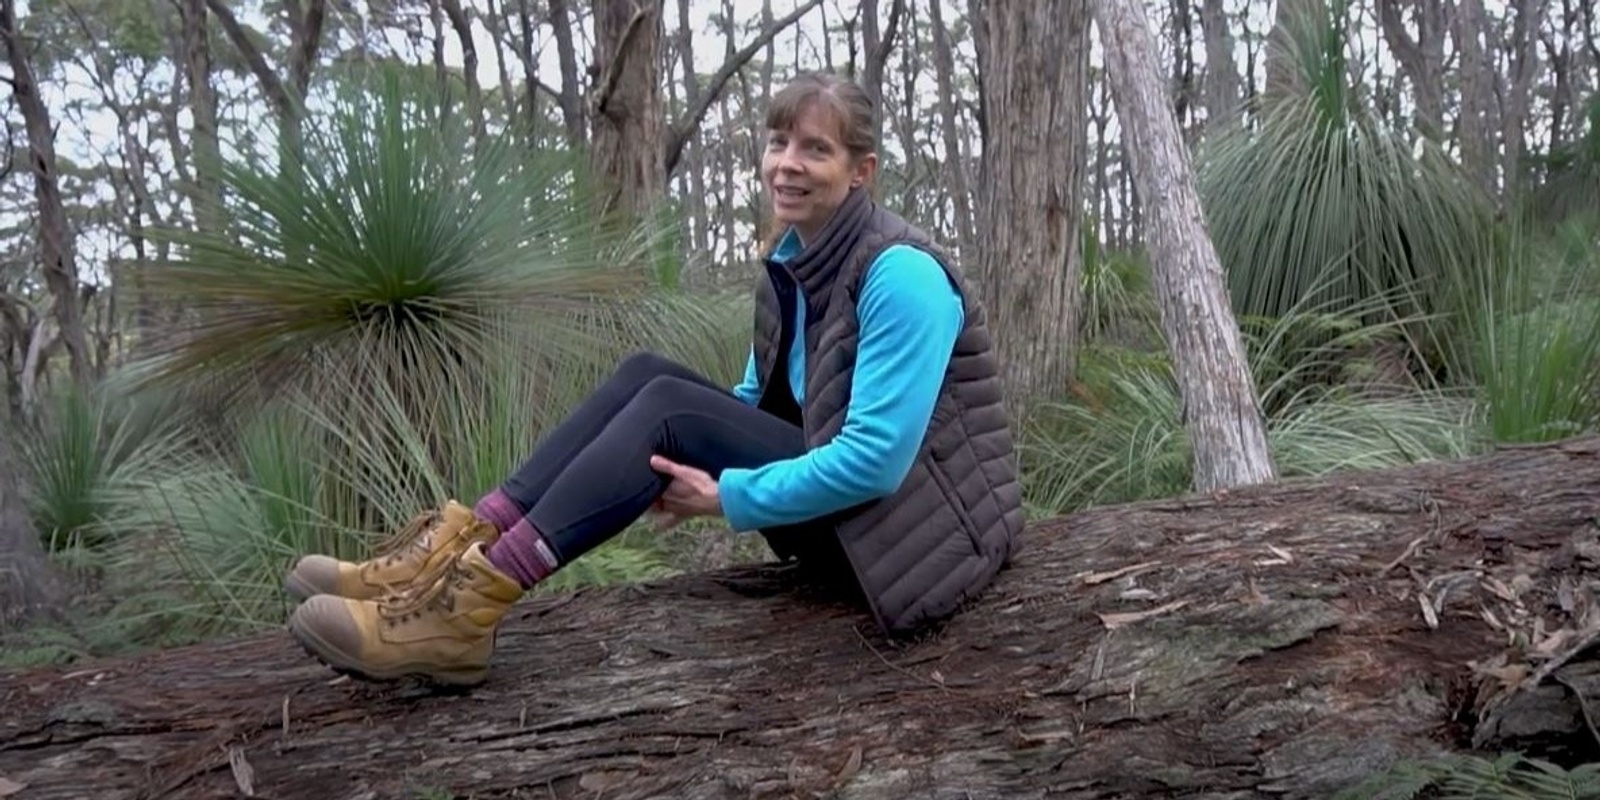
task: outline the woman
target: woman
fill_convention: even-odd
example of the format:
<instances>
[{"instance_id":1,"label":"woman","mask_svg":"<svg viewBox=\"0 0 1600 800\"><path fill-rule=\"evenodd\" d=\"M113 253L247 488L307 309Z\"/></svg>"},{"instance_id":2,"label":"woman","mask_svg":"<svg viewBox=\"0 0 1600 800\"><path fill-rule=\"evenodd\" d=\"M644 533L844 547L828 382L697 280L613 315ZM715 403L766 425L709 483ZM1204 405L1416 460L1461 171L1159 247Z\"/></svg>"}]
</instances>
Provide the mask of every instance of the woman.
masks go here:
<instances>
[{"instance_id":1,"label":"woman","mask_svg":"<svg viewBox=\"0 0 1600 800\"><path fill-rule=\"evenodd\" d=\"M1023 518L1013 447L984 312L949 259L925 234L870 200L868 188L877 168L871 105L860 87L825 73L795 79L772 99L761 171L782 234L766 258L767 278L758 281L752 351L744 381L730 392L677 364L649 354L632 356L541 444L517 474L470 509L455 502L413 524L413 544L358 565L311 555L298 564L285 585L293 595L307 598L291 617L290 630L311 653L336 669L376 680L416 675L447 683L474 684L485 679L498 623L523 592L651 511L667 526L694 516L723 516L734 530L762 532L777 555L855 584L883 630L894 634L946 616L987 586L1015 549Z\"/></svg>"}]
</instances>

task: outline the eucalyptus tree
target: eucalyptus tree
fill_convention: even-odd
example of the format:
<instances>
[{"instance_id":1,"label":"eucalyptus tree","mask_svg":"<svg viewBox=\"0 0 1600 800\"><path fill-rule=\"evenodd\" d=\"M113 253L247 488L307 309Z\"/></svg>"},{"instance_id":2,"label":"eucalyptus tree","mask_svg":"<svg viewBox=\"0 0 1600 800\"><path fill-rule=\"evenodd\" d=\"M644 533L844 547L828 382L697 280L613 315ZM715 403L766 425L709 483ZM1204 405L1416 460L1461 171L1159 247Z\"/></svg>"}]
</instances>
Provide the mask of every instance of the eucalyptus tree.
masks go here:
<instances>
[{"instance_id":1,"label":"eucalyptus tree","mask_svg":"<svg viewBox=\"0 0 1600 800\"><path fill-rule=\"evenodd\" d=\"M1009 385L1017 396L1055 396L1065 391L1075 368L1082 265L1080 241L1087 128L1084 109L1087 104L1089 18L1086 0L1044 0L1034 3L989 1L984 7L984 43L979 51L983 121L983 158L978 190L979 229L984 243L974 267L992 315L997 352Z\"/></svg>"},{"instance_id":2,"label":"eucalyptus tree","mask_svg":"<svg viewBox=\"0 0 1600 800\"><path fill-rule=\"evenodd\" d=\"M62 196L52 116L44 101L34 64L39 43L21 27L14 2L6 0L0 6L0 47L4 48L10 74L6 81L21 114L26 132L28 169L32 179L38 219L39 255L44 282L51 293L56 336L66 350L73 379L84 382L93 376L92 357L85 332L79 294L79 276L74 233L70 226Z\"/></svg>"},{"instance_id":3,"label":"eucalyptus tree","mask_svg":"<svg viewBox=\"0 0 1600 800\"><path fill-rule=\"evenodd\" d=\"M1183 402L1183 418L1192 450L1194 489L1208 491L1266 482L1277 477L1261 411L1223 278L1222 267L1208 234L1191 164L1156 65L1154 39L1139 0L1093 0L1093 14L1107 57L1107 74L1139 195L1150 205L1155 220L1147 232L1160 317Z\"/></svg>"}]
</instances>

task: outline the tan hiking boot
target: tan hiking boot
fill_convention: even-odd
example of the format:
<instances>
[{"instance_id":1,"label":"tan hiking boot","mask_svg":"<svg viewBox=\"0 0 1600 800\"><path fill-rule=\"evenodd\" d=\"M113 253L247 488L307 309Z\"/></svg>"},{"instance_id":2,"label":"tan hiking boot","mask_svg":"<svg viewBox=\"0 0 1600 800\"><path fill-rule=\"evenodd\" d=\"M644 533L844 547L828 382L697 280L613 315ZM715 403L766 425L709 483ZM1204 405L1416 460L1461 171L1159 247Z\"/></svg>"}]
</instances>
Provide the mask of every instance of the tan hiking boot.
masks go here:
<instances>
[{"instance_id":1,"label":"tan hiking boot","mask_svg":"<svg viewBox=\"0 0 1600 800\"><path fill-rule=\"evenodd\" d=\"M298 607L289 620L289 630L306 650L336 671L371 680L390 680L415 676L446 684L471 686L486 679L498 624L524 590L514 579L496 569L485 556L483 542L473 542L458 558L443 567L429 586L417 585L412 592L375 601L317 595Z\"/></svg>"},{"instance_id":2,"label":"tan hiking boot","mask_svg":"<svg viewBox=\"0 0 1600 800\"><path fill-rule=\"evenodd\" d=\"M499 535L493 525L477 518L472 509L451 499L443 509L421 513L383 546L371 560L353 563L322 555L308 555L300 559L285 580L284 589L297 603L320 593L360 600L374 599L403 591L420 575L435 573L440 566L455 558L475 541L493 542Z\"/></svg>"}]
</instances>

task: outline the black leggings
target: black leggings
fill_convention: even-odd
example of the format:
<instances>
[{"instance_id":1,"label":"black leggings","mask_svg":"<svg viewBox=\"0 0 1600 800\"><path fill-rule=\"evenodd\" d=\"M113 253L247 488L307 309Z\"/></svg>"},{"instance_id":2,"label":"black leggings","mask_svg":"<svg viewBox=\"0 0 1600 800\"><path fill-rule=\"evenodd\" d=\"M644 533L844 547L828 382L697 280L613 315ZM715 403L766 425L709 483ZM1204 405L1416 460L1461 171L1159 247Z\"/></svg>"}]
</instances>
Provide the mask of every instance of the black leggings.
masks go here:
<instances>
[{"instance_id":1,"label":"black leggings","mask_svg":"<svg viewBox=\"0 0 1600 800\"><path fill-rule=\"evenodd\" d=\"M525 510L527 519L566 564L586 553L635 522L665 489L670 479L652 470L648 461L654 453L718 477L725 468L752 468L805 453L801 428L749 405L690 369L652 353L633 354L536 448L531 458L506 481L501 490Z\"/></svg>"}]
</instances>

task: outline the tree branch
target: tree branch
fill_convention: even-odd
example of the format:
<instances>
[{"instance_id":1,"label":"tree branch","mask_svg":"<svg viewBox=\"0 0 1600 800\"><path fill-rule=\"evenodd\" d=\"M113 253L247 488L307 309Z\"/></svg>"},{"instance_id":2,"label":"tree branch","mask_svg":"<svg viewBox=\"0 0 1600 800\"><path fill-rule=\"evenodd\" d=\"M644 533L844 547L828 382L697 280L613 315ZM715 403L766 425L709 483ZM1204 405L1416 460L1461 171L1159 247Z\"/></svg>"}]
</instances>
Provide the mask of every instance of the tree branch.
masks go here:
<instances>
[{"instance_id":1,"label":"tree branch","mask_svg":"<svg viewBox=\"0 0 1600 800\"><path fill-rule=\"evenodd\" d=\"M634 14L627 24L622 35L619 39L616 52L611 61L606 67L598 82L600 86L592 101L590 114L597 116L606 114L609 101L614 92L619 81L634 39L647 13L644 9L636 7Z\"/></svg>"},{"instance_id":2,"label":"tree branch","mask_svg":"<svg viewBox=\"0 0 1600 800\"><path fill-rule=\"evenodd\" d=\"M282 116L289 108L289 97L279 77L267 63L259 49L250 40L225 0L206 0L206 6L217 19L229 39L245 60L251 71L256 77L269 101Z\"/></svg>"},{"instance_id":3,"label":"tree branch","mask_svg":"<svg viewBox=\"0 0 1600 800\"><path fill-rule=\"evenodd\" d=\"M706 91L700 93L695 105L671 131L666 147L664 162L666 175L671 178L689 139L694 135L713 102L718 98L727 81L776 36L780 32L820 5L821 0L811 0L786 16L777 20L742 49L731 56L715 73ZM900 8L897 0L895 8Z\"/></svg>"},{"instance_id":4,"label":"tree branch","mask_svg":"<svg viewBox=\"0 0 1600 800\"><path fill-rule=\"evenodd\" d=\"M303 102L309 86L311 71L315 64L316 55L320 48L326 15L327 5L326 0L312 0L300 24L304 24L304 38L296 52L292 67L292 73L297 101Z\"/></svg>"},{"instance_id":5,"label":"tree branch","mask_svg":"<svg viewBox=\"0 0 1600 800\"><path fill-rule=\"evenodd\" d=\"M534 80L533 84L536 90L543 92L548 95L559 103L562 98L560 91L541 81Z\"/></svg>"},{"instance_id":6,"label":"tree branch","mask_svg":"<svg viewBox=\"0 0 1600 800\"><path fill-rule=\"evenodd\" d=\"M900 18L904 10L904 0L893 0L888 20L880 41L876 49L869 57L869 63L880 65L885 64L894 43Z\"/></svg>"}]
</instances>

